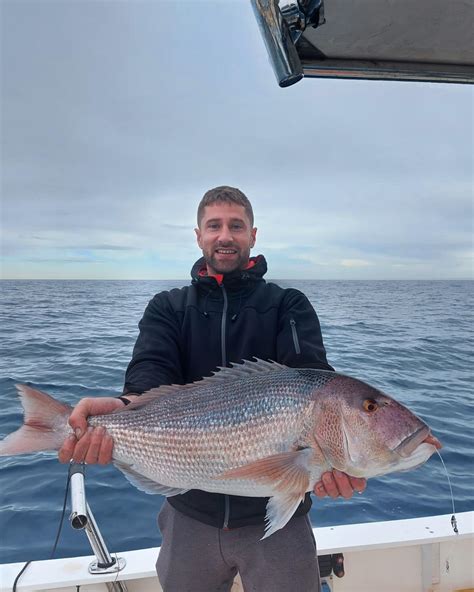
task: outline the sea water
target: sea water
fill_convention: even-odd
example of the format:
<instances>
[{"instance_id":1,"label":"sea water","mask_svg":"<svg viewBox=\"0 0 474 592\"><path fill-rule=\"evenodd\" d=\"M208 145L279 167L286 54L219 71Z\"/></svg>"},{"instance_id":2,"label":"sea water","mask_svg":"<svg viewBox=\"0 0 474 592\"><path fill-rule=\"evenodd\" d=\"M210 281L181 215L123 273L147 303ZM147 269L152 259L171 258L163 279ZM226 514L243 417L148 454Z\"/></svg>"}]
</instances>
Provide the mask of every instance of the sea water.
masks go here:
<instances>
[{"instance_id":1,"label":"sea water","mask_svg":"<svg viewBox=\"0 0 474 592\"><path fill-rule=\"evenodd\" d=\"M339 371L359 378L387 392L421 416L444 445L442 453L450 474L457 511L474 510L473 393L473 281L287 281L279 284L299 288L308 296L319 316L329 361ZM122 390L124 374L138 331L137 324L149 299L157 292L186 284L182 281L5 281L0 282L1 325L0 388L0 438L19 427L23 417L14 384L27 382L72 405L84 396L117 395ZM8 562L49 558L60 518L68 469L50 452L0 459L0 562ZM435 454L421 469L369 480L366 492L349 500L315 499L311 513L312 524L321 526L406 518L450 513L452 508L449 486L439 459ZM88 500L110 551L122 551L160 545L161 541L155 518L164 498L137 491L114 466L89 466L86 479ZM92 554L84 533L72 529L66 520L55 557Z\"/></svg>"}]
</instances>

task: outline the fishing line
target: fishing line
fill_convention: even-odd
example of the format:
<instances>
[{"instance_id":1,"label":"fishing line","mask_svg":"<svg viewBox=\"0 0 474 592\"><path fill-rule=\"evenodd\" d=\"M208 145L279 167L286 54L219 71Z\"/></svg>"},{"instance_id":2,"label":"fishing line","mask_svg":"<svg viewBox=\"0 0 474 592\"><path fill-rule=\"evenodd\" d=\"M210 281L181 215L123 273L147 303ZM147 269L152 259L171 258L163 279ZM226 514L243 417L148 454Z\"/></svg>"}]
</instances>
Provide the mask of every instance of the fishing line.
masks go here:
<instances>
[{"instance_id":1,"label":"fishing line","mask_svg":"<svg viewBox=\"0 0 474 592\"><path fill-rule=\"evenodd\" d=\"M69 467L67 480L62 510L60 521L55 541L50 557L50 559L53 559L55 553L62 529L66 509L70 483L72 463L70 463ZM31 560L26 563L16 577L12 588L12 592L16 592L17 588L17 583L28 567L32 562Z\"/></svg>"},{"instance_id":2,"label":"fishing line","mask_svg":"<svg viewBox=\"0 0 474 592\"><path fill-rule=\"evenodd\" d=\"M446 474L450 490L452 505L452 511L453 513L451 519L451 523L453 530L457 535L458 533L457 520L456 521L455 510L455 506L453 492L450 477L443 459L438 449L436 451L440 459Z\"/></svg>"}]
</instances>

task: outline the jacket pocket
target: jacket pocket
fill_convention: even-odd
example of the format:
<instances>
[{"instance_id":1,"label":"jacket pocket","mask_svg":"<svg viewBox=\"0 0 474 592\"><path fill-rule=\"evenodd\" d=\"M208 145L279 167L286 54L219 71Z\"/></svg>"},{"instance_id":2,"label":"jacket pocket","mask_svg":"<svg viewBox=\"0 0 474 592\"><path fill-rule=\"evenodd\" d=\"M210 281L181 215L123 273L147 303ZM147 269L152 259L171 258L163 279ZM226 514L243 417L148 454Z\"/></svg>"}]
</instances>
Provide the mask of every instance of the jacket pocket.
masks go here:
<instances>
[{"instance_id":1,"label":"jacket pocket","mask_svg":"<svg viewBox=\"0 0 474 592\"><path fill-rule=\"evenodd\" d=\"M292 318L291 317L290 322L290 323L292 335L295 351L295 352L298 356L301 352L301 350L298 337L296 325L296 321Z\"/></svg>"}]
</instances>

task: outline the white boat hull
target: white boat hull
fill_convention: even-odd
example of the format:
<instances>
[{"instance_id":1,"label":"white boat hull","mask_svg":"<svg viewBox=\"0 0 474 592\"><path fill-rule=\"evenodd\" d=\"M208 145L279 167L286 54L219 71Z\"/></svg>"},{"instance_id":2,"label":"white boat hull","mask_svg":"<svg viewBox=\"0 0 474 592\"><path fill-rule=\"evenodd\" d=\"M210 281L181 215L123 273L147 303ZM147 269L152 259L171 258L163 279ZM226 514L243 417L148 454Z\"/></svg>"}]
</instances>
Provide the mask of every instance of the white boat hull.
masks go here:
<instances>
[{"instance_id":1,"label":"white boat hull","mask_svg":"<svg viewBox=\"0 0 474 592\"><path fill-rule=\"evenodd\" d=\"M341 578L329 577L327 582L331 592L474 592L474 511L457 514L459 534L453 532L450 522L450 515L384 522L327 527L314 529L319 555L341 552L344 554L345 576ZM89 575L88 567L94 556L33 562L18 583L17 590L22 592L39 591L76 592L77 586L81 586L81 592L98 592L107 590L106 583L116 580L117 574ZM160 548L152 548L116 554L126 559L126 566L117 577L126 584L129 592L161 591L155 572L155 563ZM13 582L22 567L22 563L0 565L0 592L12 591ZM238 577L231 592L243 592Z\"/></svg>"}]
</instances>

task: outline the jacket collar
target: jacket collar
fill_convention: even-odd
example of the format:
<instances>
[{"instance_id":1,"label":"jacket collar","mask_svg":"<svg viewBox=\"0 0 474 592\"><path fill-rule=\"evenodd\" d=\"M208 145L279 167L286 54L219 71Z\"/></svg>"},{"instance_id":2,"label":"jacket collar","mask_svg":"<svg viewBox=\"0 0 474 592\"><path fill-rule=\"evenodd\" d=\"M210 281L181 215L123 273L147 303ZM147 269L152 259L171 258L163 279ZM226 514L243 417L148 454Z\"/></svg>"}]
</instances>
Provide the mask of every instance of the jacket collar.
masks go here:
<instances>
[{"instance_id":1,"label":"jacket collar","mask_svg":"<svg viewBox=\"0 0 474 592\"><path fill-rule=\"evenodd\" d=\"M242 287L250 282L262 281L263 277L267 270L267 264L264 255L258 255L250 259L250 264L248 268L243 270L236 270L230 273L216 277L207 275L207 270L204 257L201 257L194 265L191 271L192 283L213 288L221 284L227 287L237 288Z\"/></svg>"}]
</instances>

